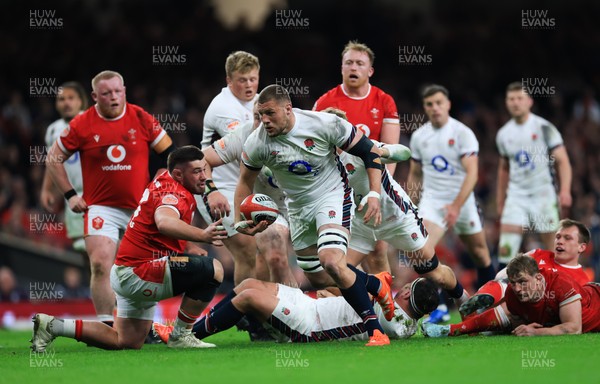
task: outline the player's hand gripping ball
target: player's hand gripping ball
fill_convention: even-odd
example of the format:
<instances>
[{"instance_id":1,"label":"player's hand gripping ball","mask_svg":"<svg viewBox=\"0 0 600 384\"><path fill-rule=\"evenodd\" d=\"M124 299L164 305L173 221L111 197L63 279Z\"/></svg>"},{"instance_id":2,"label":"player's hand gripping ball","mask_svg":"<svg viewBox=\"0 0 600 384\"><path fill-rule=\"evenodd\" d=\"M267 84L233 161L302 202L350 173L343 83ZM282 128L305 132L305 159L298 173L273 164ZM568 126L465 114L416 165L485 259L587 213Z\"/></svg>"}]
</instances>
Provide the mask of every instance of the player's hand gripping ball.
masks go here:
<instances>
[{"instance_id":1,"label":"player's hand gripping ball","mask_svg":"<svg viewBox=\"0 0 600 384\"><path fill-rule=\"evenodd\" d=\"M240 210L241 214L245 220L252 220L256 225L262 221L265 220L269 223L269 225L275 222L279 213L277 204L275 202L270 196L263 194L251 194L243 200L240 206Z\"/></svg>"}]
</instances>

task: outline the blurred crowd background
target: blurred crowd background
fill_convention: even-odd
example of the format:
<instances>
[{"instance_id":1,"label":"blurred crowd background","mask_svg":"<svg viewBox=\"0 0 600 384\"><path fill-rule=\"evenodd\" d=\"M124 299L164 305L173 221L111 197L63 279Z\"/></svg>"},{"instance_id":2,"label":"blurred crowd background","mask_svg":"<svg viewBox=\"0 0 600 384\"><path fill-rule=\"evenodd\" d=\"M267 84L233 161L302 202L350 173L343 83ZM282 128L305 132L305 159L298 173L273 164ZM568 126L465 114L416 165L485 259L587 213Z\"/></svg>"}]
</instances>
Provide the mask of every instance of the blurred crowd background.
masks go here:
<instances>
[{"instance_id":1,"label":"blurred crowd background","mask_svg":"<svg viewBox=\"0 0 600 384\"><path fill-rule=\"evenodd\" d=\"M503 103L506 84L526 78L545 79L555 92L535 99L534 112L554 123L563 135L573 168L573 206L567 216L584 222L592 231L593 241L582 261L589 268L597 267L600 253L600 109L598 94L600 87L600 28L596 20L600 12L600 1L507 1L499 2L426 0L320 1L269 0L151 1L16 1L2 2L0 37L2 72L0 83L0 233L68 250L70 244L62 230L32 230L31 219L45 215L38 200L45 166L36 155L44 145L45 128L57 118L53 95L40 95L31 90L32 81L55 81L54 85L73 80L81 82L91 93L90 79L101 70L112 69L124 74L128 101L139 105L156 116L168 116L178 122L167 128L177 145L200 144L204 111L225 84L224 62L227 55L236 50L246 50L258 56L262 67L259 90L270 83L292 81L303 90L292 95L295 107L310 109L317 98L341 82L340 52L347 41L356 39L372 47L376 56L372 81L396 100L402 130L401 142L407 144L417 122L424 122L419 91L424 84L439 83L449 88L452 102L451 115L473 129L480 143L480 173L476 193L484 212L487 239L493 255L497 254L498 222L495 206L495 187L498 153L495 146L495 133L509 118ZM448 235L442 251L459 268L468 269L464 250ZM398 59L401 48L420 49L431 60L420 64L403 63ZM539 10L538 19L555 20L550 27L524 28L523 18L535 18L525 10ZM180 58L178 63L157 63L153 56L160 47L167 47ZM8 300L11 283L4 272L0 274L0 299ZM403 185L408 171L408 165L399 165L395 177ZM54 26L32 27L31 18L54 20ZM0 264L5 272L16 268L0 253ZM282 21L296 18L296 26L284 27ZM15 275L27 281L27 271L14 270ZM534 237L523 248L538 247ZM39 10L55 11L40 16Z\"/></svg>"}]
</instances>

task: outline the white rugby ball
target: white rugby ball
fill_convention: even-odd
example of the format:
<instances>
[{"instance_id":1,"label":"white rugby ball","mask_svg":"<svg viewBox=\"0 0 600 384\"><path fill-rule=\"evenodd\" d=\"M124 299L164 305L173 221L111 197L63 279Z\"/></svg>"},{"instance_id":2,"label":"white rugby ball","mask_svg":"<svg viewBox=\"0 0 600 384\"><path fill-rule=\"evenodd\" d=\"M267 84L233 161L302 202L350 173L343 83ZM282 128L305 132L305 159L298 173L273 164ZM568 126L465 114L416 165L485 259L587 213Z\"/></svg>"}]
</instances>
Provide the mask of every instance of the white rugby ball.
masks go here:
<instances>
[{"instance_id":1,"label":"white rugby ball","mask_svg":"<svg viewBox=\"0 0 600 384\"><path fill-rule=\"evenodd\" d=\"M275 222L279 213L277 204L275 202L270 196L263 194L251 194L243 200L240 206L240 210L241 214L245 220L252 220L256 225L265 219L270 224Z\"/></svg>"}]
</instances>

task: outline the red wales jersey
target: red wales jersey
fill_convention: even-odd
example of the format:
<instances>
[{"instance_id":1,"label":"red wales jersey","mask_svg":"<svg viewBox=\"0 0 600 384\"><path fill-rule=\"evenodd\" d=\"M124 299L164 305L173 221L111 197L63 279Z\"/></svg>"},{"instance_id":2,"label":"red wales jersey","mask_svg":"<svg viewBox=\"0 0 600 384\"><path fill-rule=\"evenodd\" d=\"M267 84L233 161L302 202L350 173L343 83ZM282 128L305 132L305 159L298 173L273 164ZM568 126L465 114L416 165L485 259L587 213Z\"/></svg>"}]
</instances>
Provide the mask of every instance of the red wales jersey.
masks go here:
<instances>
[{"instance_id":1,"label":"red wales jersey","mask_svg":"<svg viewBox=\"0 0 600 384\"><path fill-rule=\"evenodd\" d=\"M159 282L163 279L164 260L157 266L146 262L156 260L166 256L174 256L183 252L187 242L164 235L159 232L154 219L155 212L158 208L171 209L178 213L180 219L189 225L192 221L196 205L195 197L184 187L173 179L169 173L165 171L149 184L143 192L142 198L129 223L116 255L115 265L120 265L136 267L135 274L151 282L155 272Z\"/></svg>"},{"instance_id":2,"label":"red wales jersey","mask_svg":"<svg viewBox=\"0 0 600 384\"><path fill-rule=\"evenodd\" d=\"M523 303L519 301L511 286L507 288L505 297L508 309L511 313L522 318L526 324L538 323L546 327L550 327L561 323L559 315L559 307L581 299L582 313L582 332L600 331L600 286L593 284L580 285L563 272L548 268L541 268L540 272L546 281L546 288L542 299L535 303Z\"/></svg>"},{"instance_id":3,"label":"red wales jersey","mask_svg":"<svg viewBox=\"0 0 600 384\"><path fill-rule=\"evenodd\" d=\"M366 96L359 98L350 97L344 91L341 84L326 93L318 99L313 108L316 111L321 111L329 107L334 107L345 112L349 122L353 124L371 139L380 141L381 127L383 123L390 123L399 124L399 118L395 103L392 97L377 87L371 85Z\"/></svg>"},{"instance_id":4,"label":"red wales jersey","mask_svg":"<svg viewBox=\"0 0 600 384\"><path fill-rule=\"evenodd\" d=\"M553 268L557 270L565 273L572 277L577 283L583 286L590 281L588 276L583 269L581 265L573 266L564 265L559 263L555 261L555 256L553 252L545 250L540 249L536 249L533 251L526 254L532 257L537 261L540 268Z\"/></svg>"},{"instance_id":5,"label":"red wales jersey","mask_svg":"<svg viewBox=\"0 0 600 384\"><path fill-rule=\"evenodd\" d=\"M153 147L167 134L155 119L140 107L127 102L123 114L115 119L106 119L100 116L95 106L74 118L62 133L57 142L62 151L68 154L80 151L83 180L83 197L88 205L98 205L129 209L135 209L137 202L149 180L149 147Z\"/></svg>"}]
</instances>

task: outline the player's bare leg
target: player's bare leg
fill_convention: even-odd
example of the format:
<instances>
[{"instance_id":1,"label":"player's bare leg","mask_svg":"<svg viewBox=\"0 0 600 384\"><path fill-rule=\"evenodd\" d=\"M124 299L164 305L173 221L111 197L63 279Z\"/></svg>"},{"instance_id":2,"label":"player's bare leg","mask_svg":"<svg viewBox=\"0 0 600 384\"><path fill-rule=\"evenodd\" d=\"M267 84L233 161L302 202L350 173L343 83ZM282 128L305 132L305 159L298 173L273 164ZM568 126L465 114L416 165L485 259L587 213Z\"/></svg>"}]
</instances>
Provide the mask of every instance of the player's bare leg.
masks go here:
<instances>
[{"instance_id":1,"label":"player's bare leg","mask_svg":"<svg viewBox=\"0 0 600 384\"><path fill-rule=\"evenodd\" d=\"M266 262L265 258L259 250L256 255L255 266L255 278L259 280L266 281L270 281L270 272Z\"/></svg>"},{"instance_id":2,"label":"player's bare leg","mask_svg":"<svg viewBox=\"0 0 600 384\"><path fill-rule=\"evenodd\" d=\"M91 271L91 279L90 284L92 300L98 317L101 321L113 321L113 312L115 304L115 295L110 284L110 271L114 262L117 249L117 244L111 239L105 236L97 235L92 235L85 238L86 248L90 259Z\"/></svg>"},{"instance_id":3,"label":"player's bare leg","mask_svg":"<svg viewBox=\"0 0 600 384\"><path fill-rule=\"evenodd\" d=\"M289 229L284 226L274 223L268 227L265 231L256 235L256 241L259 253L264 257L270 272L270 281L280 283L291 286L298 286L289 266L287 253L288 249Z\"/></svg>"},{"instance_id":4,"label":"player's bare leg","mask_svg":"<svg viewBox=\"0 0 600 384\"><path fill-rule=\"evenodd\" d=\"M329 224L321 226L318 230L318 236L317 247L320 264L336 283L345 299L362 319L370 339L366 346L377 346L389 344L389 338L384 333L374 311L367 292L367 274L356 269L353 270L348 267L345 255L347 251L348 238L349 234L347 230L341 226Z\"/></svg>"},{"instance_id":5,"label":"player's bare leg","mask_svg":"<svg viewBox=\"0 0 600 384\"><path fill-rule=\"evenodd\" d=\"M367 267L369 273L374 274L386 271L390 272L390 266L388 262L388 243L382 240L377 240L375 246L375 251L370 252L366 260Z\"/></svg>"},{"instance_id":6,"label":"player's bare leg","mask_svg":"<svg viewBox=\"0 0 600 384\"><path fill-rule=\"evenodd\" d=\"M126 349L139 349L143 346L145 338L150 329L152 321L135 319L116 318L114 328L97 321L87 321L55 318L55 317L43 314L36 314L33 319L34 323L34 332L32 340L32 349L37 352L44 352L47 346L57 337L63 337L72 338L85 343L89 345L109 350Z\"/></svg>"},{"instance_id":7,"label":"player's bare leg","mask_svg":"<svg viewBox=\"0 0 600 384\"><path fill-rule=\"evenodd\" d=\"M363 262L368 256L368 254L363 253L351 248L349 248L347 253L346 258L347 263L352 265L356 267L357 266Z\"/></svg>"},{"instance_id":8,"label":"player's bare leg","mask_svg":"<svg viewBox=\"0 0 600 384\"><path fill-rule=\"evenodd\" d=\"M234 259L235 266L234 269L234 284L237 285L247 278L254 278L255 276L256 242L254 237L242 234L237 234L222 241L224 244L231 253Z\"/></svg>"},{"instance_id":9,"label":"player's bare leg","mask_svg":"<svg viewBox=\"0 0 600 384\"><path fill-rule=\"evenodd\" d=\"M495 273L483 231L481 232L469 235L461 235L459 236L461 240L466 247L468 252L477 268L478 278L477 289L487 282L494 279Z\"/></svg>"},{"instance_id":10,"label":"player's bare leg","mask_svg":"<svg viewBox=\"0 0 600 384\"><path fill-rule=\"evenodd\" d=\"M445 229L430 221L424 220L423 222L426 228L428 233L428 237L427 242L429 244L433 247L435 247L444 235L446 231Z\"/></svg>"}]
</instances>

